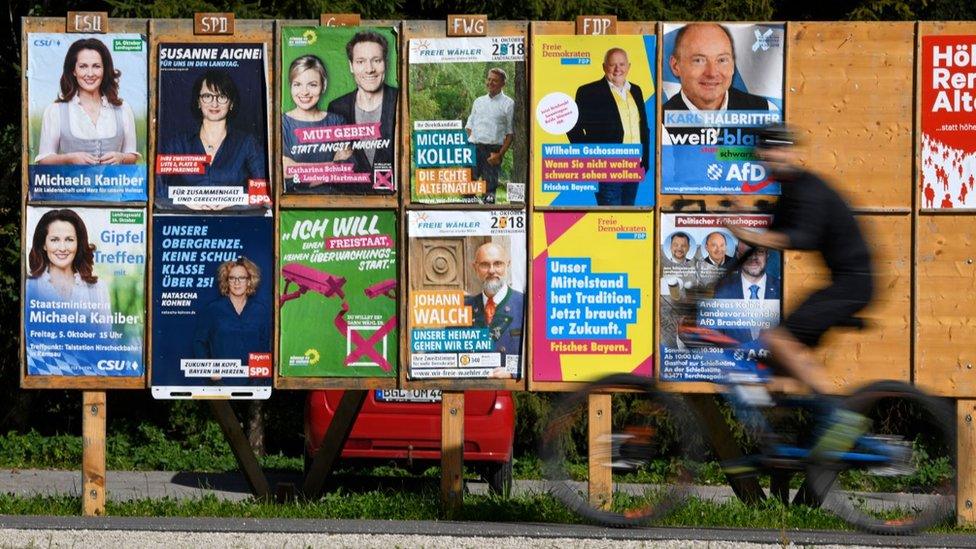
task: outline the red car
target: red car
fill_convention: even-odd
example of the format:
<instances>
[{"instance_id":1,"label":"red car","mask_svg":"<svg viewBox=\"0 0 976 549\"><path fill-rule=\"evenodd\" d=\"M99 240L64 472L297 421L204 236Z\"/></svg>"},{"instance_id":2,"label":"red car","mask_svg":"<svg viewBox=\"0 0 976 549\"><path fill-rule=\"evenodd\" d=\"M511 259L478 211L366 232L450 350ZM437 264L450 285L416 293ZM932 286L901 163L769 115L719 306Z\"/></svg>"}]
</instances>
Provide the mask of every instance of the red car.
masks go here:
<instances>
[{"instance_id":1,"label":"red car","mask_svg":"<svg viewBox=\"0 0 976 549\"><path fill-rule=\"evenodd\" d=\"M377 390L370 391L340 457L347 459L376 459L412 462L421 461L440 462L441 410L441 392L437 390ZM514 431L514 404L510 391L479 391L465 390L464 463L475 466L494 493L507 495L511 489ZM315 455L343 394L343 390L324 390L308 392L305 417L306 460Z\"/></svg>"}]
</instances>

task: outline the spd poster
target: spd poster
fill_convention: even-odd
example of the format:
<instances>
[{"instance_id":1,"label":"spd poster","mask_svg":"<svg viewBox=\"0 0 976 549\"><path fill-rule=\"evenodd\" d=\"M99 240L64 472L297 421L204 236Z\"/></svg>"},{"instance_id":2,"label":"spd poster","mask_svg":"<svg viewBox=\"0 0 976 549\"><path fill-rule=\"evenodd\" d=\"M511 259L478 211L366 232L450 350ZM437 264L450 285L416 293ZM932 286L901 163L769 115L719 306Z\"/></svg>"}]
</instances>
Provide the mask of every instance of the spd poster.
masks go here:
<instances>
[{"instance_id":1,"label":"spd poster","mask_svg":"<svg viewBox=\"0 0 976 549\"><path fill-rule=\"evenodd\" d=\"M533 220L533 380L560 382L591 381L612 373L628 373L649 376L653 373L653 340L654 218L651 213L557 212L535 212Z\"/></svg>"},{"instance_id":2,"label":"spd poster","mask_svg":"<svg viewBox=\"0 0 976 549\"><path fill-rule=\"evenodd\" d=\"M282 212L280 232L279 296L280 318L280 376L396 377L398 361L397 274L397 253L396 216L393 210L368 211L352 210L337 211L290 210Z\"/></svg>"},{"instance_id":3,"label":"spd poster","mask_svg":"<svg viewBox=\"0 0 976 549\"><path fill-rule=\"evenodd\" d=\"M144 298L146 255L146 213L143 209L49 208L29 206L27 210L24 312L25 332L24 337L28 376L112 376L139 377L145 374L143 345L145 328Z\"/></svg>"},{"instance_id":4,"label":"spd poster","mask_svg":"<svg viewBox=\"0 0 976 549\"><path fill-rule=\"evenodd\" d=\"M532 140L533 159L534 205L542 206L653 206L655 193L654 185L655 133L656 122L655 93L656 36L625 35L605 36L555 36L535 35L532 42L533 87L531 105L534 128Z\"/></svg>"},{"instance_id":5,"label":"spd poster","mask_svg":"<svg viewBox=\"0 0 976 549\"><path fill-rule=\"evenodd\" d=\"M475 378L520 379L522 375L522 359L526 279L526 216L523 210L473 211L415 211L408 211L409 257L408 325L410 358L408 376L412 379L455 378Z\"/></svg>"},{"instance_id":6,"label":"spd poster","mask_svg":"<svg viewBox=\"0 0 976 549\"><path fill-rule=\"evenodd\" d=\"M492 203L503 204L524 202L528 163L526 115L525 39L521 36L467 38L420 38L409 41L409 78L411 157L411 201L427 203Z\"/></svg>"},{"instance_id":7,"label":"spd poster","mask_svg":"<svg viewBox=\"0 0 976 549\"><path fill-rule=\"evenodd\" d=\"M205 397L262 399L270 397L272 373L273 224L271 217L241 216L155 215L153 221L152 373L151 382L153 396L158 399Z\"/></svg>"},{"instance_id":8,"label":"spd poster","mask_svg":"<svg viewBox=\"0 0 976 549\"><path fill-rule=\"evenodd\" d=\"M779 194L779 185L766 177L764 167L754 158L753 151L757 129L782 120L784 72L784 24L714 23L666 24L664 28L662 75L662 145L661 150L662 194Z\"/></svg>"},{"instance_id":9,"label":"spd poster","mask_svg":"<svg viewBox=\"0 0 976 549\"><path fill-rule=\"evenodd\" d=\"M29 33L27 37L27 64L25 76L27 80L28 170L28 196L30 201L145 201L147 197L147 155L148 56L146 37L140 34L89 34Z\"/></svg>"}]
</instances>

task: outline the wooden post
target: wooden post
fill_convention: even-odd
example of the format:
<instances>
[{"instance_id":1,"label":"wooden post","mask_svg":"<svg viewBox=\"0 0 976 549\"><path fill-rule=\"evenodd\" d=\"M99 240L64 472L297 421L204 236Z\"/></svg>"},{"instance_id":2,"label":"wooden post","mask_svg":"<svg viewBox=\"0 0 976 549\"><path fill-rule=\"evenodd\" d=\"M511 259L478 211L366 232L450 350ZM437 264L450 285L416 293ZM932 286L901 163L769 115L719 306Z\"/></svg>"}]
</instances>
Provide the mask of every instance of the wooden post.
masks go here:
<instances>
[{"instance_id":1,"label":"wooden post","mask_svg":"<svg viewBox=\"0 0 976 549\"><path fill-rule=\"evenodd\" d=\"M240 423L228 400L208 400L210 408L222 431L238 463L239 467L256 498L264 500L269 500L271 496L271 490L267 479L251 448Z\"/></svg>"},{"instance_id":2,"label":"wooden post","mask_svg":"<svg viewBox=\"0 0 976 549\"><path fill-rule=\"evenodd\" d=\"M105 514L106 434L106 393L102 391L83 391L83 422L82 507L84 516L99 516Z\"/></svg>"},{"instance_id":3,"label":"wooden post","mask_svg":"<svg viewBox=\"0 0 976 549\"><path fill-rule=\"evenodd\" d=\"M607 508L611 505L613 496L612 469L609 465L612 456L611 427L612 409L612 397L608 394L590 394L588 398L588 495L591 506Z\"/></svg>"},{"instance_id":4,"label":"wooden post","mask_svg":"<svg viewBox=\"0 0 976 549\"><path fill-rule=\"evenodd\" d=\"M452 391L444 390L442 394L441 449L441 466L442 470L441 485L441 496L443 508L447 517L452 518L460 514L463 501L463 476L464 404L464 391Z\"/></svg>"},{"instance_id":5,"label":"wooden post","mask_svg":"<svg viewBox=\"0 0 976 549\"><path fill-rule=\"evenodd\" d=\"M958 399L957 404L957 521L959 525L976 525L976 400L970 400Z\"/></svg>"},{"instance_id":6,"label":"wooden post","mask_svg":"<svg viewBox=\"0 0 976 549\"><path fill-rule=\"evenodd\" d=\"M321 495L325 480L330 473L343 448L357 417L368 394L368 390L346 390L343 394L330 424L323 438L310 467L302 487L302 495L307 499L316 499Z\"/></svg>"}]
</instances>

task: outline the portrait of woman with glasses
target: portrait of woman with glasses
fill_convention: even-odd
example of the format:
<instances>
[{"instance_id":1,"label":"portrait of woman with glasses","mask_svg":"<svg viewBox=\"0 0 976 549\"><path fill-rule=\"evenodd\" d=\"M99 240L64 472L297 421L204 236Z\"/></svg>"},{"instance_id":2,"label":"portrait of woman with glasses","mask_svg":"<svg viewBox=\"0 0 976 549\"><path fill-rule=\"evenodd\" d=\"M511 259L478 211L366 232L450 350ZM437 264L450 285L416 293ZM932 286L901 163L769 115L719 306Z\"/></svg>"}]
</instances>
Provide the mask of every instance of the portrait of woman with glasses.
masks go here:
<instances>
[{"instance_id":1,"label":"portrait of woman with glasses","mask_svg":"<svg viewBox=\"0 0 976 549\"><path fill-rule=\"evenodd\" d=\"M194 359L240 359L242 365L248 364L250 353L269 353L271 346L271 311L267 304L254 298L261 281L260 268L252 261L243 256L233 260L225 261L216 269L215 282L221 296L204 307L199 315L193 339Z\"/></svg>"}]
</instances>

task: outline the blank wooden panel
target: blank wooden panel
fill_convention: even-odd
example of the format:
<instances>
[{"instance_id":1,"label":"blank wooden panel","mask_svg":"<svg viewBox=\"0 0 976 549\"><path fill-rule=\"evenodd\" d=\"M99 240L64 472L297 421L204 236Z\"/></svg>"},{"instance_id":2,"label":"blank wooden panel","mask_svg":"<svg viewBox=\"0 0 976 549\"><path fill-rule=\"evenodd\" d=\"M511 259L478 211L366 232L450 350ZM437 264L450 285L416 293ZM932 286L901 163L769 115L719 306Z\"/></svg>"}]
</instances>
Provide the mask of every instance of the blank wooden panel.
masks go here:
<instances>
[{"instance_id":1,"label":"blank wooden panel","mask_svg":"<svg viewBox=\"0 0 976 549\"><path fill-rule=\"evenodd\" d=\"M911 256L911 220L909 215L864 215L858 219L873 254L876 277L874 302L859 315L869 321L870 327L862 331L846 329L833 329L824 337L816 355L817 360L827 365L830 382L840 392L848 392L872 380L883 379L910 380L910 374ZM801 303L809 293L828 284L827 271L818 253L788 252L786 256L784 309L787 315Z\"/></svg>"},{"instance_id":2,"label":"blank wooden panel","mask_svg":"<svg viewBox=\"0 0 976 549\"><path fill-rule=\"evenodd\" d=\"M914 22L833 22L829 23L790 23L787 68L788 86L787 121L797 126L805 137L804 160L810 167L833 178L858 208L910 208L912 204Z\"/></svg>"},{"instance_id":3,"label":"blank wooden panel","mask_svg":"<svg viewBox=\"0 0 976 549\"><path fill-rule=\"evenodd\" d=\"M916 325L915 374L916 383L928 390L942 395L965 397L976 396L976 322L976 229L976 219L970 216L920 216L917 226Z\"/></svg>"}]
</instances>

